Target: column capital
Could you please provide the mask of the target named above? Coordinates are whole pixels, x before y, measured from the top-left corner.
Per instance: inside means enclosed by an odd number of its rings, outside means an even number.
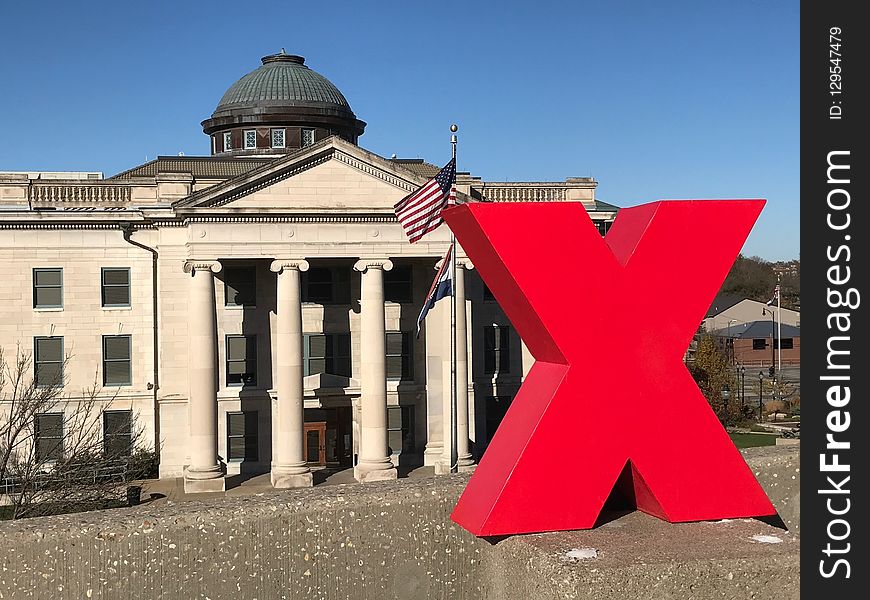
[[[186,260],[183,266],[184,273],[193,273],[196,271],[201,271],[208,270],[215,274],[222,270],[222,265],[219,261],[199,260]]]
[[[303,272],[307,271],[311,265],[304,259],[279,258],[272,261],[270,268],[271,271],[279,274],[284,270],[297,270]]]
[[[462,268],[466,270],[470,270],[474,269],[474,265],[469,258],[459,256],[456,260],[456,264],[457,268]],[[437,261],[435,265],[434,269],[440,269],[443,259],[443,258]]]
[[[466,270],[472,270],[475,268],[474,265],[468,257],[457,256],[456,263],[457,268],[463,268]]]
[[[393,264],[391,260],[384,258],[365,258],[357,261],[354,266],[354,270],[364,273],[367,269],[381,269],[384,271],[389,271],[393,268]]]

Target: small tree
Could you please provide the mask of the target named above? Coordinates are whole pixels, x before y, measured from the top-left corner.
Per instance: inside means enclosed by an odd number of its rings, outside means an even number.
[[[95,384],[76,397],[64,395],[65,376],[61,375],[50,382],[37,382],[33,369],[32,356],[18,348],[14,363],[7,363],[0,349],[0,494],[5,494],[11,506],[12,519],[48,514],[89,510],[106,506],[118,498],[128,482],[146,477],[152,472],[156,463],[156,454],[141,447],[143,433],[132,414],[129,423],[122,423],[124,439],[129,431],[130,444],[108,444],[103,434],[103,406],[115,399],[100,396],[100,388]],[[45,415],[62,413],[62,430],[46,432]],[[62,366],[66,367],[70,359],[66,357]],[[65,373],[67,368],[61,368],[58,373]]]
[[[713,335],[705,334],[699,339],[695,353],[694,360],[689,366],[689,370],[708,402],[724,424],[728,425],[742,418],[740,411],[740,403],[736,395],[735,375],[730,367],[727,356],[719,347]],[[723,397],[723,391],[728,391],[730,396],[727,401]]]
[[[794,382],[775,380],[767,377],[754,380],[751,393],[754,400],[753,407],[753,416],[758,419],[758,408],[759,386],[762,397],[762,413],[766,415],[781,412],[791,414],[795,408],[799,409],[800,397],[798,393],[799,389]]]

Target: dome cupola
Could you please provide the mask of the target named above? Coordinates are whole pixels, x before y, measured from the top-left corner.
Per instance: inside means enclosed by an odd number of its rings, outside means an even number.
[[[212,137],[212,154],[229,155],[256,155],[286,153],[314,143],[331,135],[337,135],[354,144],[367,125],[355,116],[342,92],[325,77],[305,65],[303,57],[285,53],[282,48],[278,54],[263,57],[261,66],[235,82],[224,94],[210,118],[202,122],[203,131]]]

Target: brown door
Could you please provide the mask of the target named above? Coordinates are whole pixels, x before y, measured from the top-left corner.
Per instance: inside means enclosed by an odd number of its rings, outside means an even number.
[[[321,465],[326,465],[326,421],[322,422],[313,422],[304,424],[305,447],[305,454],[308,464]]]

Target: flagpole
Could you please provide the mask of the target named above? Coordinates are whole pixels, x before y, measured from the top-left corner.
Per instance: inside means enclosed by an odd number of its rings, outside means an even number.
[[[780,378],[782,366],[781,359],[781,345],[782,341],[781,330],[781,292],[780,277],[778,274],[777,279],[778,279],[776,288],[777,302],[777,336],[778,340],[777,367],[777,371]]]
[[[457,422],[457,355],[456,332],[456,251],[455,236],[451,229],[451,283],[452,287],[451,300],[451,324],[450,333],[451,355],[451,432],[450,469],[451,473],[458,471],[458,460],[457,443],[458,439]],[[451,132],[452,156],[455,165],[457,150],[457,136],[458,126],[453,123],[450,127]]]

